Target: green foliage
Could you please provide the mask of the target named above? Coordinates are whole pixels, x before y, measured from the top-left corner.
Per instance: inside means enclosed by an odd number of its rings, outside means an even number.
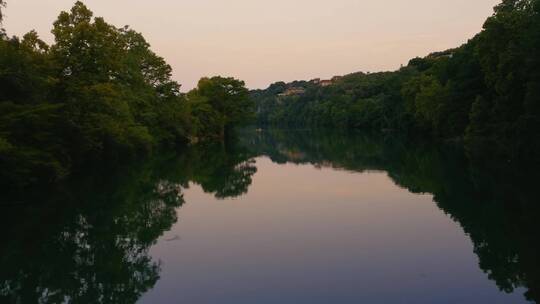
[[[499,158],[517,160],[524,157],[530,160],[540,161],[540,76],[540,0],[505,0],[495,8],[495,14],[485,22],[484,30],[461,47],[431,54],[424,58],[413,58],[407,66],[395,72],[369,74],[355,73],[336,80],[329,86],[321,86],[311,82],[277,83],[264,90],[258,90],[251,93],[257,104],[258,122],[262,124],[329,126],[349,129],[394,130],[404,133],[426,135],[445,140],[463,140],[472,156],[480,157],[488,151]],[[277,95],[295,86],[302,86],[307,92],[298,96]]]
[[[486,131],[486,136],[494,138],[498,150],[503,155],[512,157],[523,156],[539,158],[540,140],[538,136],[540,130],[540,59],[538,54],[540,49],[540,0],[506,0],[495,8],[495,14],[487,20],[484,26],[484,30],[478,38],[477,52],[485,77],[488,90],[483,95],[491,104],[492,109],[486,119],[490,121]]]
[[[172,79],[172,68],[151,50],[143,36],[128,27],[116,28],[93,14],[82,2],[76,2],[71,10],[60,14],[52,29],[56,42],[50,46],[40,40],[36,32],[30,32],[21,38],[0,36],[0,181],[22,187],[42,181],[52,182],[63,178],[84,163],[115,162],[124,158],[148,154],[158,146],[184,144],[194,139],[213,137],[250,116],[251,106],[243,82],[228,78],[203,79],[191,103],[180,93],[180,85]]]
[[[438,123],[441,122],[441,114],[447,95],[446,90],[435,76],[422,74],[405,82],[402,92],[407,111],[412,114],[418,126],[420,126],[426,129],[435,130],[438,128]]]
[[[196,121],[197,134],[214,136],[222,138],[225,136],[225,132],[233,126],[247,122],[252,118],[253,110],[253,103],[250,98],[244,82],[233,78],[216,77],[202,78],[199,82],[197,88],[189,92],[187,96],[189,104]]]
[[[318,126],[336,126],[342,128],[359,128],[375,126],[384,129],[396,128],[401,122],[402,117],[397,117],[394,112],[401,107],[397,102],[400,88],[394,73],[381,73],[373,74],[355,73],[336,80],[332,86],[322,87],[314,82],[294,82],[289,84],[279,83],[271,85],[269,89],[251,92],[252,98],[257,101],[258,123],[263,124],[285,124],[291,126],[311,125]],[[299,88],[303,88],[305,93],[295,96],[275,96],[291,88]]]

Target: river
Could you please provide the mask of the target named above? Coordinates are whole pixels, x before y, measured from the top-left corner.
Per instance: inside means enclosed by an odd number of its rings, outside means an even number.
[[[166,153],[157,158],[108,172],[84,175],[53,193],[29,195],[33,204],[10,204],[2,207],[2,246],[0,250],[0,300],[24,303],[327,303],[534,303],[539,300],[538,233],[534,230],[539,213],[534,190],[519,175],[499,177],[470,163],[459,148],[405,140],[386,135],[349,134],[307,130],[244,130],[228,143],[199,145],[178,153]]]

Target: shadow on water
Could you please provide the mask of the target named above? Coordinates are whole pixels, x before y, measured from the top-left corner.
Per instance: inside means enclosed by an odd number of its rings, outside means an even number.
[[[311,164],[318,167],[329,167],[357,172],[374,170],[385,171],[396,184],[414,193],[431,193],[439,208],[457,222],[471,239],[480,261],[480,267],[497,285],[502,291],[511,292],[520,287],[526,287],[525,298],[540,304],[540,258],[538,224],[540,217],[540,207],[538,203],[537,175],[533,168],[514,168],[508,164],[493,166],[480,163],[472,164],[467,160],[465,153],[457,147],[436,145],[423,142],[410,142],[406,140],[389,136],[358,134],[341,134],[333,132],[289,131],[271,130],[260,132],[254,136],[242,136],[246,141],[246,145],[251,146],[259,154],[269,156],[274,162],[281,163]]]
[[[415,193],[430,193],[441,210],[460,224],[471,239],[480,261],[479,266],[502,291],[510,292],[519,287],[527,288],[526,298],[540,303],[540,273],[537,222],[540,213],[534,179],[522,170],[506,165],[493,171],[479,164],[470,164],[460,149],[419,142],[410,142],[389,136],[376,136],[315,131],[245,130],[239,133],[239,139],[225,144],[199,145],[176,155],[168,155],[106,173],[85,174],[54,190],[27,194],[27,203],[2,205],[0,216],[0,301],[11,303],[61,303],[67,301],[75,303],[134,303],[159,280],[161,265],[149,256],[149,249],[177,220],[177,209],[184,204],[183,191],[192,183],[200,185],[204,191],[221,199],[241,196],[248,191],[256,170],[255,157],[264,155],[279,163],[311,164],[317,167],[329,167],[356,172],[371,171],[385,171],[397,185]]]
[[[149,249],[160,236],[177,222],[177,209],[184,204],[182,192],[192,182],[199,184],[207,191],[214,193],[219,198],[233,197],[245,193],[256,170],[252,159],[240,150],[230,151],[223,145],[210,145],[193,148],[179,156],[162,157],[139,164],[134,164],[123,169],[77,178],[49,193],[43,192],[27,194],[25,200],[19,199],[20,203],[1,206],[0,219],[0,302],[5,303],[126,303],[134,303],[159,280],[160,264],[149,256]],[[12,202],[12,198],[4,200]]]

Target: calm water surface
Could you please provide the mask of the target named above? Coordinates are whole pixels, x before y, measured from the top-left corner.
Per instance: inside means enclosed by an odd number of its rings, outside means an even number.
[[[161,237],[151,251],[153,258],[163,261],[161,278],[155,288],[142,298],[143,303],[345,303],[524,303],[522,295],[518,293],[508,295],[500,292],[478,267],[478,258],[474,253],[471,241],[462,228],[440,210],[433,201],[432,195],[413,194],[395,184],[385,172],[352,173],[328,168],[317,169],[311,165],[279,165],[264,156],[256,160],[257,172],[248,193],[236,199],[218,200],[195,185],[185,192],[186,205],[178,212],[179,222]]]
[[[5,272],[1,292],[5,299],[44,300],[52,304],[57,299],[79,303],[433,303],[534,303],[538,285],[538,251],[532,242],[538,234],[527,232],[529,218],[505,207],[504,195],[511,197],[514,188],[508,183],[500,186],[504,193],[496,192],[491,181],[482,186],[474,179],[487,180],[472,174],[460,153],[441,152],[428,145],[409,145],[393,139],[382,140],[364,136],[275,131],[243,134],[235,144],[198,147],[181,156],[146,165],[115,186],[102,189],[93,182],[85,182],[77,195],[90,196],[93,207],[85,207],[88,203],[60,215],[42,211],[22,211],[26,218],[33,215],[46,222],[49,217],[58,226],[40,233],[35,231],[39,225],[22,226],[29,233],[17,232],[18,240],[8,242],[1,253]],[[88,194],[88,188],[99,189],[100,194]]]

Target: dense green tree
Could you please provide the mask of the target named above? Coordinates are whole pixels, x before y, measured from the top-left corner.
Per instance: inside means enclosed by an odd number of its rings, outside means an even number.
[[[72,137],[80,142],[75,146],[81,149],[80,154],[111,153],[124,150],[149,150],[154,142],[173,141],[178,137],[186,136],[186,130],[181,125],[186,123],[185,107],[181,106],[182,101],[179,95],[179,85],[171,80],[171,68],[150,50],[148,44],[141,35],[128,28],[118,29],[104,22],[103,18],[95,18],[92,23],[92,14],[81,2],[77,2],[70,13],[63,12],[55,23],[53,31],[57,42],[51,49],[51,54],[56,64],[61,84],[58,93],[66,102],[68,115],[75,131]]]
[[[84,165],[115,162],[121,159],[148,154],[158,147],[177,145],[208,138],[222,137],[225,130],[250,117],[252,106],[243,82],[230,78],[202,79],[198,89],[190,95],[190,103],[180,91],[180,85],[172,79],[172,68],[160,57],[154,53],[142,35],[126,26],[119,28],[109,24],[103,18],[97,17],[79,0],[69,12],[61,12],[53,27],[55,42],[50,46],[43,42],[34,31],[27,33],[22,39],[1,34],[0,42],[0,182],[25,187],[42,181],[53,182],[63,178]]]
[[[50,180],[65,176],[70,166],[70,159],[66,142],[60,134],[66,131],[66,125],[62,117],[63,104],[44,102],[51,96],[50,89],[56,82],[54,78],[50,77],[52,70],[52,65],[49,58],[47,45],[38,39],[36,32],[30,32],[21,40],[17,38],[10,38],[0,39],[0,138],[2,143],[0,149],[0,180],[23,184],[39,180]]]
[[[236,125],[247,122],[252,118],[254,104],[250,98],[244,82],[233,78],[226,78],[218,76],[210,78],[202,78],[199,82],[197,88],[188,93],[189,102],[193,109],[195,117],[199,120],[198,127],[222,138],[223,138],[227,130]]]
[[[540,130],[540,74],[539,70],[540,60],[538,55],[540,48],[539,38],[540,24],[540,0],[504,0],[500,5],[496,6],[494,15],[485,22],[483,31],[478,38],[477,51],[488,89],[482,96],[492,102],[492,110],[489,114],[491,122],[488,134],[496,140],[497,148],[505,157],[515,158],[520,155],[538,159],[540,144],[537,134]]]
[[[435,139],[464,141],[472,157],[481,157],[486,151],[500,159],[511,160],[534,160],[538,166],[540,157],[540,64],[540,0],[505,0],[495,8],[495,12],[485,23],[482,31],[462,46],[411,60],[407,66],[391,73],[356,73],[333,79],[332,85],[323,87],[309,82],[277,83],[264,90],[252,91],[251,95],[255,99],[259,123],[298,126],[302,125],[336,127],[345,129],[394,130],[407,134],[424,135],[428,134]],[[296,86],[302,86],[307,92],[293,96],[277,95]]]

